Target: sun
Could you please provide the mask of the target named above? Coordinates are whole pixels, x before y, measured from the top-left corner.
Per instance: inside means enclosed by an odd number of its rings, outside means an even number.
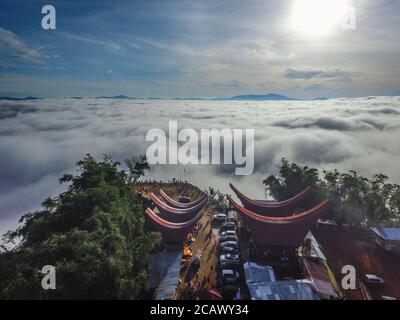
[[[294,30],[305,36],[314,38],[326,36],[334,32],[335,28],[339,26],[346,9],[346,0],[295,0],[294,3],[291,20]]]

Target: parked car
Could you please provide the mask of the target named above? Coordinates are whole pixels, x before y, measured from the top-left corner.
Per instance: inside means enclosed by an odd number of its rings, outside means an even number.
[[[239,249],[238,243],[234,241],[225,241],[227,242],[222,242],[220,243],[220,247],[221,249],[225,247],[232,247],[236,249]]]
[[[221,269],[237,269],[240,264],[240,260],[238,255],[226,254],[220,256],[219,265]]]
[[[220,233],[227,230],[232,230],[236,231],[236,224],[233,222],[226,222],[221,226],[220,231]]]
[[[239,258],[235,259],[237,258],[232,259],[228,258],[224,258],[223,260],[220,260],[220,268],[231,268],[236,270],[240,265],[240,260]],[[229,267],[230,266],[232,267]]]
[[[220,239],[221,242],[231,241],[238,242],[238,240],[237,236],[233,235],[227,235],[225,236],[221,236]]]
[[[239,250],[236,248],[228,246],[226,246],[221,249],[221,254],[234,254],[238,255],[239,254]]]
[[[219,214],[215,214],[213,217],[213,221],[218,222],[225,222],[227,219],[226,215],[222,213],[217,213]]]
[[[372,284],[384,284],[384,280],[381,278],[375,275],[371,274],[365,274],[365,279],[367,283]]]
[[[229,235],[236,236],[236,231],[234,230],[228,230],[220,232],[220,235],[221,237]]]
[[[239,270],[240,264],[239,260],[235,260],[237,261],[224,261],[219,263],[219,267],[225,269],[230,269]]]
[[[240,277],[239,273],[236,271],[232,269],[222,269],[221,272],[221,277],[222,281],[226,282],[227,281],[231,281],[227,279],[233,279],[238,280]]]
[[[236,287],[239,283],[239,279],[237,278],[233,278],[234,277],[230,278],[226,278],[221,280],[222,285],[226,286],[227,285],[236,285]]]
[[[234,260],[239,261],[239,255],[237,254],[221,254],[220,259],[221,263],[223,261],[230,261]]]
[[[227,292],[236,292],[238,289],[237,285],[228,284],[223,286],[222,287],[222,291]]]

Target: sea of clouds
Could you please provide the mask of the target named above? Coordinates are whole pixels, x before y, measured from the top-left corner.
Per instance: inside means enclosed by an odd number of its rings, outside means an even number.
[[[66,186],[59,186],[58,179],[63,173],[73,172],[76,162],[88,153],[100,158],[105,153],[120,161],[138,155],[145,154],[150,143],[145,141],[147,130],[154,128],[160,128],[168,132],[168,120],[177,120],[179,128],[255,129],[255,173],[246,177],[235,176],[235,165],[165,165],[153,167],[145,177],[160,180],[176,178],[188,181],[204,189],[212,186],[224,192],[230,192],[228,182],[233,182],[252,196],[260,198],[265,197],[262,179],[277,172],[282,157],[307,165],[325,169],[336,168],[343,171],[352,169],[368,176],[378,173],[387,174],[393,182],[400,183],[400,97],[369,97],[365,98],[349,98],[314,101],[205,101],[81,99],[49,99],[33,101],[0,101],[0,234],[15,227],[22,213],[40,208],[41,202],[47,197],[61,192]]]

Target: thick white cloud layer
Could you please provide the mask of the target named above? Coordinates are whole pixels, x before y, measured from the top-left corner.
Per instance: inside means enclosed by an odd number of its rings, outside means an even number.
[[[255,129],[255,171],[253,175],[244,177],[235,176],[235,166],[229,165],[167,165],[153,167],[146,177],[167,180],[174,177],[189,181],[203,188],[212,186],[229,193],[228,182],[233,181],[254,197],[264,197],[264,191],[261,181],[268,175],[277,171],[282,156],[300,163],[321,168],[337,168],[344,171],[353,169],[368,176],[381,172],[386,174],[395,182],[400,183],[400,171],[397,166],[400,161],[400,97],[371,97],[352,99],[339,99],[322,101],[264,102],[240,101],[199,101],[68,99],[21,102],[0,102],[0,234],[14,226],[22,213],[39,207],[42,200],[63,190],[57,180],[63,173],[74,170],[74,164],[88,152],[100,158],[102,154],[109,154],[121,161],[134,155],[145,154],[147,146],[145,136],[149,129],[160,128],[168,132],[168,120],[176,120],[180,129],[187,128],[213,128],[217,129],[230,128]]]

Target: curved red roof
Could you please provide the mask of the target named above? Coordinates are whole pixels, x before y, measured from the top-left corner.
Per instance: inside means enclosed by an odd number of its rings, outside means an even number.
[[[307,187],[304,191],[289,199],[279,202],[275,201],[263,200],[254,200],[249,198],[242,193],[230,182],[230,186],[242,203],[245,208],[254,212],[261,215],[272,217],[281,217],[295,211],[298,208],[305,208],[305,202],[309,196],[313,193],[313,189],[311,187]]]
[[[326,200],[307,211],[296,215],[281,217],[268,217],[260,215],[249,210],[240,205],[229,196],[228,199],[243,219],[248,227],[256,244],[267,246],[292,247],[299,247],[303,242],[307,233],[320,217],[327,213],[331,206],[331,200]]]
[[[199,212],[195,217],[190,220],[183,223],[174,223],[166,220],[155,214],[150,208],[146,208],[146,215],[150,218],[154,225],[157,230],[162,234],[164,241],[168,242],[179,243],[183,242],[187,236],[187,234],[191,231],[203,214],[203,212]]]
[[[168,205],[162,201],[153,193],[151,192],[150,197],[159,211],[161,217],[166,220],[175,223],[180,223],[188,221],[193,218],[204,208],[207,203],[207,198],[205,198],[200,202],[196,205],[190,208],[182,209],[175,208]]]
[[[193,207],[201,202],[206,198],[207,198],[207,195],[205,194],[201,197],[194,201],[189,203],[182,203],[174,200],[170,197],[161,189],[160,190],[160,194],[164,200],[169,206],[174,207],[180,209],[184,209]]]

